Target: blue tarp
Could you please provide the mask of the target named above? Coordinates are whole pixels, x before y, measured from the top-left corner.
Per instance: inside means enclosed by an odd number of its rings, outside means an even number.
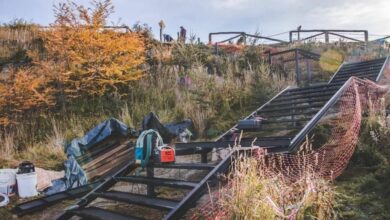
[[[87,150],[104,140],[113,135],[120,135],[125,136],[129,134],[129,128],[125,124],[114,118],[111,118],[101,123],[92,129],[86,134],[82,138],[78,138],[74,139],[65,147],[65,151],[68,156],[72,155],[75,157],[79,157]]]
[[[65,171],[65,175],[63,178],[52,181],[53,186],[46,190],[45,189],[45,194],[48,195],[87,184],[88,182],[87,176],[75,158],[81,156],[88,150],[92,148],[101,142],[114,135],[126,136],[134,130],[129,129],[125,124],[116,119],[112,118],[104,121],[89,131],[81,138],[75,138],[65,147],[65,151],[67,155],[68,159],[64,163]]]
[[[46,189],[44,193],[47,195],[49,195],[69,189],[74,188],[88,184],[88,180],[86,175],[84,171],[78,163],[74,156],[70,155],[68,159],[64,162],[65,171],[65,175],[63,178],[57,179],[52,181],[52,187]]]

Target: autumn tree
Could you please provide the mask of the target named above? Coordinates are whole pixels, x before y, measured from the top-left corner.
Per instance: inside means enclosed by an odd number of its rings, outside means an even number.
[[[103,1],[92,1],[90,8],[68,1],[64,3],[60,3],[54,7],[55,21],[49,28],[42,29],[38,35],[43,48],[29,50],[27,54],[32,60],[31,66],[12,69],[0,77],[0,124],[7,124],[10,120],[29,112],[50,109],[60,105],[64,107],[75,98],[82,99],[88,99],[92,97],[97,97],[112,93],[125,93],[129,90],[128,82],[140,78],[143,73],[140,66],[145,60],[145,40],[142,34],[136,32],[115,30],[105,28],[108,16],[113,12],[113,6],[110,0]]]
[[[51,81],[50,76],[43,74],[47,71],[42,71],[43,66],[32,66],[34,67],[22,68],[12,68],[2,75],[0,82],[0,125],[6,125],[13,122],[17,118],[25,115],[26,112],[37,112],[50,106],[54,106],[56,104],[55,93],[55,89],[50,85]]]
[[[105,0],[104,2],[92,1],[92,8],[88,8],[71,2],[61,3],[55,6],[55,21],[48,30],[43,32],[43,37],[45,44],[47,58],[62,68],[55,76],[62,85],[64,93],[70,96],[77,96],[81,94],[88,95],[102,95],[107,92],[118,91],[119,87],[142,76],[142,72],[139,67],[144,61],[145,47],[143,38],[138,33],[128,32],[121,32],[111,29],[105,29],[106,21],[108,17],[113,11],[113,7],[110,0]]]

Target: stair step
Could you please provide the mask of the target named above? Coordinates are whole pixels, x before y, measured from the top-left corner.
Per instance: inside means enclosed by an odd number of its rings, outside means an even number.
[[[355,74],[365,72],[377,72],[381,70],[382,66],[382,63],[381,65],[376,67],[371,67],[370,65],[370,67],[354,69],[349,70],[347,69],[343,69],[339,71],[336,75],[352,74],[355,73]]]
[[[111,211],[95,207],[85,207],[87,208],[82,208],[68,211],[72,214],[86,219],[99,220],[107,220],[111,219],[120,220],[141,220],[142,218],[133,217],[131,216],[127,216]]]
[[[286,112],[284,112],[277,114],[272,114],[268,113],[263,115],[264,114],[260,114],[258,115],[266,119],[275,118],[285,117],[301,115],[307,116],[316,114],[320,109],[312,109],[308,111]]]
[[[197,149],[206,149],[218,148],[218,147],[222,148],[231,147],[235,144],[235,140],[222,140],[220,141],[195,142],[183,143],[175,143],[175,147],[177,152],[184,150]],[[259,146],[284,146],[289,145],[290,142],[293,137],[285,136],[277,136],[273,137],[260,137],[256,138],[255,144]],[[250,146],[254,140],[254,138],[242,138],[240,144],[243,146]]]
[[[267,112],[273,112],[286,111],[301,110],[313,108],[316,108],[324,106],[324,103],[318,103],[320,104],[315,104],[303,106],[292,106],[276,108],[277,109],[269,108],[263,109],[257,112],[257,114],[259,114]]]
[[[151,167],[157,168],[176,169],[180,169],[199,170],[210,170],[214,168],[215,166],[215,164],[200,163],[172,163],[166,164],[168,163],[164,163],[158,164],[160,163],[156,163],[154,164],[150,164]]]
[[[372,66],[383,65],[383,64],[385,60],[386,59],[383,59],[379,60],[367,61],[369,62],[365,61],[352,63],[347,63],[343,65],[342,69],[346,68],[347,69],[356,68],[360,68],[368,66]]]
[[[378,58],[380,59],[376,59],[367,61],[359,61],[355,62],[347,63],[344,64],[345,67],[356,67],[370,65],[374,65],[382,63],[387,59],[385,58]]]
[[[311,99],[320,97],[322,98],[329,97],[329,98],[335,94],[336,93],[332,91],[328,92],[324,92],[322,91],[320,92],[315,92],[303,95],[293,95],[289,96],[289,95],[279,97],[274,100],[273,99],[273,103],[282,101],[291,100],[307,99]]]
[[[363,79],[364,78],[370,79],[371,78],[376,79],[376,78],[379,74],[379,72],[372,74],[362,74],[347,76],[341,76],[333,78],[332,81],[346,81],[353,76],[356,77]]]
[[[177,188],[190,189],[194,188],[197,184],[196,182],[171,179],[165,178],[156,178],[137,176],[125,176],[121,177],[115,177],[115,180],[118,181],[135,183],[146,184],[152,184],[158,186],[163,186]]]
[[[106,191],[108,192],[96,193],[92,194],[98,197],[112,200],[117,201],[133,204],[164,210],[167,210],[172,209],[177,206],[178,202],[176,201],[165,199],[150,197],[143,195],[131,193],[116,191]]]
[[[342,68],[337,74],[353,73],[353,72],[357,73],[358,72],[362,72],[377,71],[381,69],[383,65],[383,63],[381,63],[381,64],[373,66],[366,66],[354,68]]]
[[[379,72],[382,69],[380,68],[376,68],[372,69],[361,69],[350,71],[342,71],[336,74],[336,76],[352,75],[363,74],[367,74]]]
[[[303,91],[299,93],[289,93],[287,92],[282,94],[280,97],[299,97],[304,96],[311,95],[319,93],[327,93],[332,94],[330,93],[334,93],[340,88],[336,88],[334,89],[319,89]]]
[[[265,120],[261,122],[264,124],[270,124],[285,123],[303,122],[307,122],[312,118],[305,118],[303,119],[289,119],[273,120]]]
[[[329,99],[329,97],[320,98],[322,97],[314,99],[308,100],[286,100],[283,102],[271,102],[262,109],[265,109],[274,107],[278,107],[289,106],[295,105],[299,106],[299,104],[311,103],[322,102],[327,102]]]
[[[288,125],[278,125],[280,126],[264,128],[252,129],[243,129],[244,133],[246,134],[256,132],[254,133],[261,132],[272,132],[276,131],[291,130],[299,130],[303,128],[303,125],[294,126]],[[239,130],[234,133],[240,133],[241,130]]]
[[[319,89],[324,88],[334,87],[333,85],[325,84],[321,84],[319,85],[314,85],[307,87],[303,87],[291,88],[286,91],[287,92],[298,92],[308,90],[314,89],[318,89],[319,87]]]
[[[283,94],[288,95],[298,95],[312,93],[316,92],[331,91],[336,91],[340,88],[338,86],[330,85],[326,85],[328,86],[314,87],[310,87],[302,88],[298,90],[294,89],[295,90],[288,90]]]

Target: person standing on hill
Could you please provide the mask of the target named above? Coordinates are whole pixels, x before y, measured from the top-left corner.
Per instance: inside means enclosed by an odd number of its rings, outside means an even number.
[[[185,28],[182,26],[180,26],[180,33],[179,38],[180,42],[185,43],[186,39],[186,32],[187,32]]]
[[[165,42],[172,42],[174,39],[168,34],[163,34],[164,43]]]

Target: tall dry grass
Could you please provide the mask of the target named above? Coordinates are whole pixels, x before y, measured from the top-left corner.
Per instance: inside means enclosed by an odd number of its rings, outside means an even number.
[[[24,54],[27,50],[32,49],[37,49],[42,47],[39,41],[37,41],[38,35],[38,31],[39,27],[35,24],[31,24],[23,20],[17,19],[6,24],[0,25],[0,63],[9,59],[13,60],[23,58],[25,58]]]
[[[336,192],[331,182],[318,178],[313,174],[308,172],[304,178],[292,182],[286,179],[282,176],[269,176],[265,174],[258,159],[243,155],[234,161],[232,170],[227,177],[227,184],[216,193],[211,195],[211,202],[196,211],[194,219],[263,219],[267,220],[282,219],[333,219],[337,218],[335,209],[336,199]]]
[[[48,169],[53,169],[57,170],[62,169],[63,162],[66,158],[64,151],[64,144],[76,137],[81,137],[90,127],[95,126],[98,120],[83,119],[73,115],[61,120],[57,119],[52,116],[45,119],[47,126],[43,132],[34,128],[41,126],[33,123],[27,124],[19,124],[7,130],[4,130],[0,138],[0,151],[1,155],[0,162],[0,167],[14,167],[22,161],[27,160],[32,161],[36,166]]]

